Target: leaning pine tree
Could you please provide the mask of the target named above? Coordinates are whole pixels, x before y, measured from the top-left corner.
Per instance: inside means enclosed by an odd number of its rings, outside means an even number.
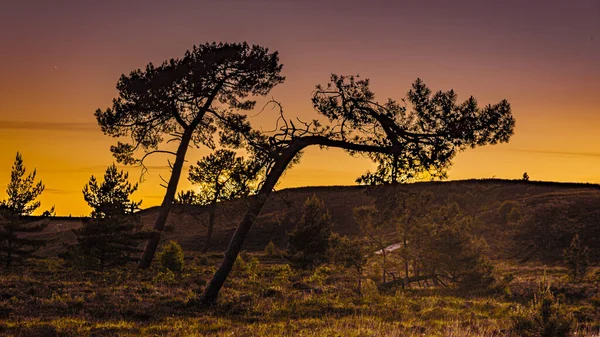
[[[266,177],[260,189],[232,237],[223,261],[206,287],[200,301],[204,305],[211,305],[215,303],[219,292],[230,272],[252,225],[279,179],[290,165],[298,162],[303,150],[311,146],[318,146],[322,148],[340,148],[352,153],[395,155],[407,162],[417,172],[433,170],[441,172],[450,165],[451,161],[458,152],[467,148],[508,141],[513,132],[514,121],[509,104],[505,99],[496,104],[479,107],[473,96],[461,103],[457,101],[457,95],[452,91],[433,93],[419,78],[413,85],[407,96],[410,109],[390,99],[382,103],[375,101],[375,95],[369,88],[369,81],[350,77],[332,75],[330,84],[317,87],[312,99],[313,105],[319,114],[326,118],[326,122],[315,120],[311,122],[294,121],[284,118],[282,110],[278,129],[269,135],[253,129],[247,119],[239,115],[229,114],[225,110],[218,118],[223,122],[225,131],[222,138],[228,138],[229,145],[241,145],[245,142],[257,160],[265,160]]]
[[[77,238],[76,252],[90,264],[100,270],[109,267],[123,264],[136,259],[132,254],[139,254],[141,241],[147,238],[147,232],[142,231],[142,224],[134,212],[138,209],[141,202],[130,201],[130,195],[137,190],[137,184],[133,185],[128,181],[128,174],[122,171],[118,171],[114,164],[107,168],[101,184],[93,175],[83,189],[84,199],[93,210],[89,221],[85,222],[81,228],[74,230]]]
[[[0,255],[3,260],[5,268],[8,269],[12,266],[14,262],[22,262],[28,257],[32,256],[34,252],[46,244],[47,240],[25,235],[31,233],[41,232],[47,227],[48,223],[40,220],[36,221],[27,217],[40,207],[40,201],[36,201],[45,188],[41,181],[35,182],[36,170],[26,176],[26,171],[21,154],[17,152],[16,158],[11,173],[11,179],[6,190],[8,199],[0,201]],[[52,210],[44,212],[44,216],[52,213]]]
[[[145,269],[151,265],[170,211],[175,200],[178,184],[188,149],[192,146],[214,148],[215,120],[222,110],[241,116],[256,105],[251,96],[265,95],[274,87],[285,79],[280,74],[282,68],[278,54],[258,45],[251,46],[245,43],[208,43],[195,46],[181,58],[168,60],[159,65],[148,64],[145,69],[134,70],[129,75],[122,75],[117,84],[118,97],[113,100],[112,106],[105,110],[97,109],[95,116],[104,133],[117,138],[130,137],[130,142],[119,142],[110,148],[119,163],[143,165],[145,157],[158,153],[174,156],[172,167],[164,198],[153,226],[155,230],[148,240],[138,266]],[[177,151],[172,151],[162,146],[173,141]]]

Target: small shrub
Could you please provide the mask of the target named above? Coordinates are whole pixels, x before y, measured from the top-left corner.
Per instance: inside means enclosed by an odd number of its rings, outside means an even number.
[[[267,245],[264,250],[265,256],[272,258],[278,257],[279,255],[279,254],[278,250],[273,241],[270,241]]]
[[[313,273],[309,278],[308,280],[313,283],[314,283],[320,287],[322,287],[327,279],[332,273],[332,269],[329,267],[324,265],[320,265],[322,266],[317,267]]]
[[[164,246],[159,256],[160,265],[164,269],[179,273],[183,270],[184,264],[184,255],[183,251],[181,247],[176,241],[171,241]]]
[[[550,285],[544,280],[540,283],[538,291],[533,300],[527,307],[518,307],[512,317],[512,331],[514,336],[527,337],[566,337],[571,335],[575,328],[576,322],[573,315],[562,305],[558,301],[550,289]]]
[[[254,256],[249,255],[246,251],[240,253],[237,258],[234,267],[234,273],[241,277],[247,278],[247,279],[252,281],[258,279],[258,271],[260,263],[258,259]]]
[[[290,278],[292,274],[292,270],[289,264],[285,264],[283,265],[278,267],[274,279],[275,283],[280,284],[287,284],[290,280]]]

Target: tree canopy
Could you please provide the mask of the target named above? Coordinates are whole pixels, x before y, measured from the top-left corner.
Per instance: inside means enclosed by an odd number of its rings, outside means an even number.
[[[278,53],[257,45],[251,46],[245,43],[208,43],[194,47],[181,58],[168,60],[157,66],[149,63],[145,69],[134,70],[128,75],[122,75],[117,84],[118,95],[110,108],[96,111],[95,116],[104,133],[114,137],[130,137],[130,142],[119,142],[110,148],[119,163],[143,165],[145,159],[149,154],[160,153],[174,155],[175,159],[171,166],[171,173],[160,211],[154,223],[155,234],[151,236],[147,243],[139,265],[142,269],[150,266],[175,197],[179,180],[189,145],[215,148],[214,134],[216,130],[215,119],[219,112],[225,110],[233,114],[252,109],[256,102],[248,97],[252,95],[265,95],[276,85],[284,81],[284,77],[280,75],[282,67]],[[179,143],[175,152],[159,146],[172,141]],[[135,157],[138,150],[142,151],[142,157]]]
[[[46,239],[31,237],[25,237],[21,234],[40,232],[44,230],[49,224],[45,221],[34,221],[27,217],[40,207],[41,203],[36,200],[44,190],[45,187],[41,181],[35,182],[36,172],[35,168],[30,174],[26,175],[26,168],[24,165],[22,156],[18,151],[11,172],[11,178],[6,191],[8,198],[0,202],[0,253],[3,258],[5,266],[8,270],[15,261],[22,262],[40,248],[46,244]],[[54,207],[51,211],[44,211],[44,215],[52,214]]]
[[[75,259],[81,259],[85,264],[94,266],[101,270],[109,266],[119,265],[132,260],[132,254],[140,252],[139,247],[140,241],[147,238],[148,233],[143,231],[140,219],[133,213],[139,209],[141,202],[132,201],[129,196],[137,190],[137,184],[131,184],[128,180],[128,174],[123,171],[119,171],[117,165],[113,164],[106,169],[102,183],[92,176],[82,190],[85,201],[92,207],[91,218],[83,222],[83,227],[74,230],[77,237],[77,243],[72,254]]]
[[[230,150],[220,149],[198,161],[196,166],[191,165],[188,179],[194,184],[198,186],[199,193],[181,194],[181,199],[186,199],[195,198],[194,202],[203,205],[209,205],[209,218],[206,239],[201,252],[205,253],[208,251],[214,227],[215,220],[216,204],[218,202],[230,200],[249,195],[256,188],[257,174],[257,169],[260,170],[260,166],[256,166],[252,161],[237,156],[235,152]]]
[[[36,209],[40,207],[41,202],[36,200],[41,194],[44,191],[45,187],[41,181],[35,182],[36,172],[35,168],[30,174],[26,175],[26,168],[24,165],[22,156],[18,151],[11,172],[11,178],[6,191],[7,195],[7,199],[2,201],[1,204],[10,211],[20,216],[32,214]]]
[[[220,105],[236,110],[251,110],[254,106],[256,101],[246,98],[250,95],[265,95],[276,85],[285,79],[280,74],[282,68],[277,52],[270,53],[268,49],[257,45],[251,46],[245,43],[207,43],[196,46],[186,52],[183,58],[167,60],[158,66],[149,63],[144,70],[140,69],[134,70],[128,75],[122,75],[117,83],[118,97],[113,100],[112,107],[105,110],[97,109],[95,116],[104,133],[114,137],[130,136],[131,143],[120,143],[110,148],[119,162],[138,163],[142,160],[133,157],[138,149],[144,150],[146,154],[159,151],[159,145],[165,141],[165,136],[182,140],[183,134],[188,131],[191,142],[195,145],[215,146],[212,133],[216,130],[212,119],[204,114],[212,112]]]

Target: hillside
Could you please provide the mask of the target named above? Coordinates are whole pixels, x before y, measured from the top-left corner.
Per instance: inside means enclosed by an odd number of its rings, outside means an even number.
[[[286,189],[273,193],[260,214],[246,241],[244,249],[251,251],[261,250],[271,241],[281,248],[286,247],[286,232],[294,227],[293,219],[299,216],[304,201],[313,194],[324,200],[334,222],[334,230],[339,234],[352,236],[360,234],[360,229],[353,216],[353,208],[373,203],[371,196],[394,189],[413,192],[430,191],[434,196],[434,207],[444,204],[449,200],[457,201],[462,210],[475,219],[474,232],[485,237],[490,247],[491,255],[504,258],[520,258],[529,254],[525,249],[530,244],[529,237],[535,238],[539,235],[554,235],[550,240],[546,237],[536,238],[545,245],[540,252],[549,259],[559,258],[563,247],[569,242],[575,232],[581,233],[585,244],[600,254],[600,185],[567,183],[537,182],[514,180],[485,179],[443,182],[424,182],[404,185],[375,187],[363,186],[310,187]],[[177,205],[168,219],[165,239],[177,240],[187,251],[198,251],[204,239],[208,218],[207,208],[200,206]],[[212,251],[223,251],[248,205],[248,198],[218,204]],[[44,251],[51,254],[74,242],[75,237],[71,230],[80,226],[84,218],[57,217],[51,219],[47,229],[42,235],[53,239]],[[502,203],[509,203],[517,208],[524,219],[520,221],[533,225],[523,228],[508,222],[498,213]],[[143,222],[150,227],[157,213],[158,207],[153,207],[140,212]]]
[[[248,250],[262,250],[269,241],[274,241],[278,247],[286,247],[286,232],[293,228],[293,223],[287,219],[297,217],[305,200],[313,194],[322,199],[329,210],[335,224],[333,229],[340,234],[353,236],[359,234],[360,230],[353,216],[353,208],[372,203],[369,193],[378,193],[391,188],[412,192],[429,191],[434,194],[434,205],[442,205],[449,199],[458,202],[462,209],[477,220],[473,231],[485,237],[490,246],[492,255],[500,257],[519,257],[522,241],[515,240],[516,230],[515,225],[508,224],[499,214],[498,208],[507,201],[515,203],[524,217],[535,219],[541,218],[551,210],[559,213],[548,222],[565,220],[564,224],[556,223],[560,231],[561,225],[568,234],[560,240],[570,241],[572,231],[587,231],[586,241],[591,247],[598,241],[600,229],[595,219],[600,219],[600,185],[487,179],[443,182],[425,182],[396,186],[373,187],[357,186],[314,187],[286,189],[273,193],[263,209],[249,235],[244,248]],[[168,219],[167,225],[174,230],[165,235],[167,239],[177,240],[187,250],[199,250],[203,241],[207,216],[205,207],[197,206],[178,206]],[[247,206],[248,200],[244,199],[219,204],[212,250],[219,251],[224,250]],[[145,223],[150,225],[157,213],[157,207],[143,210],[142,216]],[[285,217],[288,212],[291,216]]]

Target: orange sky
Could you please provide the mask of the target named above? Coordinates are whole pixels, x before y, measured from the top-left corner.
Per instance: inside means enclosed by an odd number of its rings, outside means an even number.
[[[450,179],[495,177],[519,179],[526,170],[533,180],[571,181],[600,183],[600,108],[596,99],[600,94],[600,3],[596,0],[552,1],[453,1],[437,0],[421,1],[274,1],[40,1],[26,0],[0,3],[0,190],[5,190],[16,151],[22,152],[27,168],[35,168],[47,187],[41,199],[43,209],[56,205],[57,215],[82,215],[90,213],[80,191],[91,175],[100,175],[113,160],[108,147],[115,141],[102,134],[93,117],[95,109],[108,107],[116,93],[114,88],[120,74],[173,57],[179,57],[194,44],[210,41],[248,41],[279,51],[287,79],[269,95],[282,102],[289,116],[314,117],[309,98],[315,84],[327,82],[330,73],[357,74],[369,78],[379,99],[402,98],[416,77],[421,77],[433,90],[455,89],[461,99],[473,94],[482,104],[493,103],[505,98],[511,103],[517,123],[511,143],[470,150],[458,155],[450,172]],[[314,185],[348,185],[373,165],[365,158],[352,158],[341,151],[309,149],[300,164],[288,172],[279,187]],[[166,157],[155,157],[148,177],[134,196],[146,207],[158,204],[163,196],[159,175],[167,176]],[[271,114],[264,113],[253,120],[270,129]],[[189,161],[194,163],[205,151],[190,152]],[[134,180],[140,177],[138,168],[128,169]],[[190,188],[184,176],[179,189]]]

